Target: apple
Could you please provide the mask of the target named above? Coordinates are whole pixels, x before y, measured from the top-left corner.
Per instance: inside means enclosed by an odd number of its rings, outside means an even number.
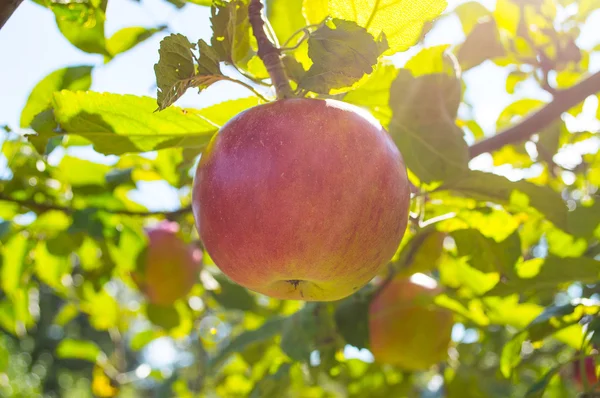
[[[434,280],[422,274],[417,274],[411,278],[397,277],[393,279],[379,290],[370,303],[369,312],[369,339],[370,349],[377,362],[396,365],[408,371],[414,371],[425,370],[446,359],[454,321],[452,312],[446,309],[435,306],[431,300],[441,291]]]
[[[589,356],[584,359],[583,368],[587,379],[587,384],[590,388],[595,385],[599,381],[598,376],[596,372],[596,363],[594,357]],[[582,372],[580,361],[577,360],[572,363],[573,369],[573,377],[575,382],[579,389],[583,391],[584,385],[582,376]]]
[[[196,225],[208,253],[222,272],[235,282],[249,289],[274,298],[313,301],[332,301],[348,296],[369,282],[392,258],[404,234],[408,220],[409,200],[409,184],[403,159],[389,135],[373,117],[358,107],[334,100],[297,98],[281,100],[247,109],[226,123],[214,137],[201,158],[196,172],[192,194],[192,203]]]
[[[148,243],[147,247],[138,258],[138,267],[132,274],[133,279],[150,303],[160,306],[169,306],[177,300],[186,296],[197,281],[201,266],[202,252],[199,248],[186,243],[178,236],[179,226],[176,222],[164,221],[145,230]]]

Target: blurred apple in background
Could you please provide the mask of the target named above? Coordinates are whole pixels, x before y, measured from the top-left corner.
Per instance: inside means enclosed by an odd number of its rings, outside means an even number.
[[[454,322],[453,315],[449,310],[434,306],[432,299],[441,292],[437,287],[436,281],[422,274],[415,274],[412,278],[397,277],[391,281],[378,292],[371,302],[369,310],[369,327],[370,349],[376,361],[396,365],[406,370],[415,371],[428,369],[433,365],[446,359]]]
[[[150,303],[161,306],[169,306],[177,300],[186,296],[197,281],[202,261],[202,253],[201,249],[185,242],[178,236],[179,226],[176,222],[163,221],[158,224],[146,229],[146,234],[148,241],[148,246],[140,255],[138,259],[138,267],[132,274],[134,281]]]

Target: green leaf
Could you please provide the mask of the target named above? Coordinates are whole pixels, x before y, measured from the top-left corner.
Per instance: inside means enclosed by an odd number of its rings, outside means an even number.
[[[245,331],[234,338],[212,358],[208,361],[207,368],[213,372],[217,370],[224,361],[228,359],[230,355],[237,352],[241,352],[251,345],[257,343],[267,340],[280,333],[283,325],[287,318],[276,316],[274,316],[265,321],[260,327],[254,330]]]
[[[60,291],[64,289],[62,282],[62,278],[71,271],[71,264],[68,257],[64,256],[57,256],[51,253],[47,247],[48,243],[47,241],[39,241],[34,251],[35,267],[36,274],[40,280],[56,290]]]
[[[577,0],[578,6],[578,10],[574,17],[577,21],[584,22],[592,13],[600,8],[600,1],[596,0]]]
[[[179,326],[181,320],[179,313],[175,307],[165,307],[156,305],[149,303],[146,307],[146,314],[148,318],[153,324],[167,330],[173,329]]]
[[[95,363],[99,359],[104,355],[98,345],[91,341],[84,340],[64,339],[58,345],[56,349],[56,354],[58,358],[79,359]]]
[[[196,48],[195,44],[190,43],[186,37],[180,34],[172,34],[161,41],[159,52],[159,60],[154,67],[158,89],[157,94],[157,102],[159,106],[159,110],[163,110],[172,104],[185,93],[188,88],[197,87],[200,91],[220,80],[226,79],[220,69],[218,56],[214,49],[209,46],[202,39],[198,43],[200,56],[196,58],[192,50]],[[196,59],[198,64],[197,69],[194,63]]]
[[[244,66],[254,54],[250,44],[250,24],[248,18],[248,0],[233,0],[226,2],[222,0],[215,0],[211,9],[211,21],[213,34],[211,40],[211,44],[220,61],[224,61],[238,65]]]
[[[103,289],[98,293],[90,295],[82,305],[82,312],[88,312],[90,324],[97,330],[107,330],[116,326],[119,319],[119,306],[114,297],[110,295],[107,291]]]
[[[424,75],[416,78],[406,69],[399,71],[396,79],[392,85],[390,97],[390,104],[393,114],[389,129],[408,167],[422,182],[443,181],[466,172],[469,158],[467,145],[463,138],[463,132],[454,124],[461,96],[461,87],[459,79],[443,74]]]
[[[358,348],[368,348],[369,340],[368,318],[370,301],[372,297],[372,289],[368,288],[364,288],[353,295],[340,302],[336,308],[334,316],[337,328],[339,332],[348,344],[352,345]]]
[[[531,112],[540,108],[546,103],[542,100],[530,98],[523,98],[512,103],[505,107],[500,114],[496,123],[497,129],[502,129],[514,124],[522,118],[530,114]]]
[[[256,97],[247,97],[223,102],[204,108],[197,110],[188,109],[187,111],[192,112],[208,120],[220,128],[222,126],[235,116],[244,111],[260,104],[260,100]]]
[[[277,397],[285,397],[291,383],[290,372],[291,363],[285,363],[279,366],[276,372],[263,378],[255,385],[250,394],[250,398]]]
[[[110,166],[93,162],[79,158],[67,155],[62,158],[61,161],[56,169],[52,171],[55,177],[59,180],[69,185],[77,187],[93,185],[105,185],[105,175],[111,170]]]
[[[68,302],[63,305],[58,312],[51,323],[64,327],[79,314],[79,312],[77,305],[71,302]]]
[[[297,31],[305,26],[305,21],[302,12],[302,0],[289,0],[285,1],[275,0],[267,0],[266,3],[267,17],[276,35],[281,46]]]
[[[385,128],[389,125],[392,114],[389,104],[390,88],[398,73],[398,69],[392,65],[388,64],[384,64],[377,67],[373,73],[365,82],[365,83],[350,91],[344,96],[343,101],[359,106],[367,108],[373,116],[377,118]]]
[[[587,331],[592,334],[591,335],[590,340],[590,344],[596,345],[600,344],[600,318],[597,313],[594,318],[589,322],[587,326]]]
[[[5,373],[8,368],[10,360],[10,353],[6,346],[3,342],[0,341],[0,373]]]
[[[596,199],[592,204],[582,203],[578,203],[577,207],[572,211],[568,213],[568,218],[569,232],[578,237],[591,238],[599,227],[600,223],[600,199]]]
[[[218,293],[213,291],[210,292],[211,294],[219,304],[228,309],[235,309],[245,311],[250,311],[254,309],[256,305],[254,297],[243,287],[230,281],[227,277],[219,275],[215,275],[215,278],[218,282],[220,286],[220,290]]]
[[[540,186],[524,181],[513,182],[504,177],[497,175],[480,171],[469,171],[455,180],[449,181],[439,188],[441,190],[450,190],[478,200],[487,200],[502,204],[508,204],[515,199],[515,193],[519,192],[525,195],[525,199],[529,202],[523,205],[533,207],[546,216],[555,225],[564,230],[568,230],[567,215],[567,208],[559,195],[549,187],[545,186]]]
[[[483,272],[499,272],[505,275],[510,275],[514,274],[513,268],[516,262],[521,255],[521,244],[518,232],[516,231],[505,240],[501,242],[497,242],[491,238],[485,237],[482,233],[475,229],[462,229],[451,233],[456,243],[458,254],[460,256],[469,256],[468,262],[471,266]]]
[[[502,350],[500,361],[500,369],[502,374],[505,378],[509,378],[512,373],[512,370],[520,364],[521,360],[521,353],[522,345],[527,339],[527,333],[519,333],[510,340],[504,346]]]
[[[105,15],[107,0],[90,2],[63,4],[52,2],[50,7],[55,15],[58,27],[61,32],[74,46],[87,53],[96,53],[105,55],[109,55],[106,50],[105,35]]]
[[[34,147],[39,154],[47,155],[58,145],[62,142],[63,137],[56,134],[59,129],[52,109],[49,109],[36,115],[31,122],[31,127],[35,132],[35,134],[26,134],[26,136],[29,141]]]
[[[127,185],[135,188],[135,183],[133,179],[133,173],[135,169],[133,168],[120,169],[114,168],[105,174],[104,179],[109,186],[114,187],[121,185]]]
[[[567,128],[562,120],[561,120],[550,125],[539,132],[536,145],[540,158],[552,166],[553,162],[553,157],[558,151],[560,144],[560,138],[562,131]]]
[[[318,348],[318,338],[328,327],[329,316],[328,309],[324,304],[320,303],[311,302],[306,304],[303,308],[295,313],[285,321],[282,332],[280,345],[283,352],[292,359],[298,361],[308,362],[311,352]]]
[[[204,147],[219,127],[196,115],[180,108],[173,107],[154,114],[155,102],[152,98],[128,95],[106,94],[91,92],[75,92],[63,91],[54,95],[54,110],[57,121],[67,133],[79,135],[91,141],[97,151],[104,154],[114,154],[118,155],[129,152],[143,152],[172,147]]]
[[[136,27],[127,27],[120,30],[113,34],[106,42],[106,49],[110,55],[110,57],[114,57],[117,55],[127,51],[149,38],[153,35],[166,29],[165,25],[154,28]]]
[[[3,291],[9,295],[15,293],[21,286],[23,273],[25,272],[26,266],[26,258],[29,240],[25,234],[21,233],[14,235],[2,248],[2,261],[0,284]]]
[[[152,341],[162,336],[163,333],[153,330],[145,330],[138,333],[133,336],[130,341],[130,348],[134,351],[138,351],[140,350]]]
[[[404,246],[399,254],[398,259],[394,261],[397,275],[402,275],[409,276],[416,273],[425,273],[437,268],[441,256],[443,251],[443,244],[446,234],[431,228],[422,229]]]
[[[465,36],[468,36],[469,34],[480,21],[490,16],[491,12],[484,6],[480,3],[475,1],[469,1],[464,3],[460,4],[454,9],[454,13],[458,16],[462,26]]]
[[[543,398],[545,392],[550,382],[555,375],[559,373],[561,366],[556,366],[544,374],[544,376],[535,383],[529,387],[526,393],[525,398]]]
[[[445,54],[450,45],[439,45],[437,46],[425,48],[408,60],[403,68],[409,70],[414,77],[418,77],[424,75],[441,73],[456,76],[455,66],[451,59]]]
[[[303,0],[302,13],[307,23],[312,24],[320,23],[330,16],[329,11],[328,0]]]
[[[466,257],[460,258],[456,258],[451,256],[443,255],[439,265],[440,279],[444,285],[454,288],[459,289],[464,296],[469,297],[480,296],[493,288],[498,282],[500,278],[498,273],[494,272],[489,273],[485,273],[469,265]],[[458,312],[479,324],[484,324],[488,321],[482,312],[475,312],[471,309],[466,314],[461,311]]]
[[[579,328],[576,332],[577,339],[572,341],[564,340],[566,336],[564,332],[574,327],[584,315],[598,312],[598,306],[592,306],[588,307],[581,304],[569,304],[561,306],[552,306],[547,308],[534,319],[522,330],[518,333],[504,346],[501,357],[501,371],[504,376],[508,378],[511,374],[513,369],[521,362],[521,347],[524,342],[530,340],[534,343],[542,340],[549,336],[556,334],[561,341],[566,342],[575,348],[580,348],[583,337],[583,331]],[[544,385],[538,385],[536,388],[532,387],[530,391],[540,393],[539,388],[542,388],[541,392],[543,392]],[[557,335],[562,333],[562,339]],[[542,396],[533,394],[532,396]]]
[[[0,221],[0,242],[2,242],[5,236],[6,237],[7,237],[11,231],[12,227],[12,223],[9,221]]]
[[[389,42],[389,54],[407,50],[417,42],[422,32],[425,23],[431,21],[439,16],[447,6],[447,0],[331,0],[327,2],[323,0],[304,0],[304,13],[309,23],[318,23],[322,21],[324,16],[353,21],[364,28],[376,38],[384,32]]]
[[[507,77],[506,84],[506,91],[511,94],[514,94],[516,86],[530,77],[529,73],[518,70],[514,70],[509,73]]]
[[[323,25],[313,32],[308,40],[308,54],[314,63],[299,82],[300,88],[318,93],[328,93],[333,89],[339,89],[351,86],[366,74],[370,74],[377,63],[379,57],[387,48],[387,43],[384,35],[378,37],[377,41],[363,28],[352,22],[334,18],[330,23]]]
[[[586,251],[588,246],[586,240],[583,238],[577,238],[556,228],[549,227],[544,234],[547,241],[549,253],[560,257],[578,257],[583,255]]]
[[[67,232],[70,234],[74,234],[81,233],[90,236],[101,241],[104,237],[104,226],[101,218],[99,218],[97,210],[90,208],[80,210],[76,210],[73,214],[73,221]],[[96,244],[93,249],[97,249]]]
[[[25,105],[21,113],[20,126],[25,128],[30,126],[36,115],[51,108],[52,104],[53,94],[64,89],[76,91],[77,90],[87,90],[91,87],[92,80],[91,76],[92,66],[77,66],[75,67],[69,67],[56,70],[51,73],[38,82],[31,92]]]
[[[585,315],[589,315],[597,313],[600,307],[596,305],[592,305],[588,306],[583,304],[566,304],[546,307],[543,312],[534,319],[525,329],[529,334],[529,339],[535,342],[541,341],[551,335],[570,326],[577,324]]]
[[[493,296],[497,295],[502,296],[518,293],[524,293],[533,290],[537,290],[553,288],[560,284],[573,282],[594,283],[600,278],[600,262],[593,259],[584,257],[576,258],[563,258],[551,256],[544,260],[538,273],[531,277],[527,278],[513,278],[500,282],[490,291],[486,295]]]
[[[462,45],[458,49],[457,55],[460,65],[463,70],[467,70],[476,66],[489,59],[493,59],[504,56],[506,52],[500,40],[499,34],[495,20],[490,18],[479,23],[475,26]]]
[[[184,0],[187,2],[193,4],[202,6],[206,6],[210,7],[212,5],[213,1],[214,0]]]
[[[158,90],[157,95],[157,101],[159,105],[159,109],[164,109],[176,101],[191,85],[191,80],[195,74],[194,55],[192,51],[196,47],[184,35],[178,34],[171,34],[163,39],[160,44],[159,53],[159,62],[154,66]]]
[[[6,331],[14,335],[22,336],[22,327],[18,331],[17,323],[15,317],[15,310],[13,302],[7,299],[2,299],[0,302],[0,327]]]

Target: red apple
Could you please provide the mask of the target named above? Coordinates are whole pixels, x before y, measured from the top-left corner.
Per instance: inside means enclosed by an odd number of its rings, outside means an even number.
[[[405,166],[399,152],[388,134],[375,119],[357,107],[339,101],[310,99],[286,99],[254,107],[239,114],[222,127],[202,156],[196,173],[192,196],[195,221],[206,249],[219,268],[235,282],[252,290],[275,298],[323,301],[337,300],[347,296],[364,286],[393,256],[404,234],[408,219],[409,187]]]
[[[452,313],[448,310],[435,306],[432,302],[432,298],[440,292],[433,279],[420,275],[424,281],[412,280],[408,278],[398,277],[387,284],[371,301],[369,311],[369,331],[370,349],[376,361],[396,365],[404,369],[412,371],[425,370],[446,358],[454,322]]]
[[[587,379],[587,384],[590,388],[594,385],[599,381],[596,371],[596,365],[594,357],[585,357],[583,365],[585,376]],[[572,363],[573,369],[573,377],[575,382],[579,389],[583,391],[584,387],[582,372],[580,361],[577,360]]]
[[[134,280],[149,302],[161,306],[167,306],[172,304],[177,300],[186,296],[197,281],[199,272],[201,267],[202,251],[198,248],[185,243],[178,235],[179,226],[176,222],[164,221],[146,230],[148,244],[147,248],[138,259],[138,267],[132,274]]]

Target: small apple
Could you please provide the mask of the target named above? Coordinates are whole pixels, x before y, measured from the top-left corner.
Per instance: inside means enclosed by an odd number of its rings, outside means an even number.
[[[589,356],[584,359],[583,365],[585,376],[587,380],[587,384],[590,388],[595,385],[599,381],[598,376],[596,372],[596,363],[594,357]],[[582,391],[584,390],[584,384],[582,374],[582,369],[580,361],[577,360],[572,362],[573,370],[573,378],[578,388]]]
[[[197,281],[201,266],[202,252],[199,248],[187,244],[178,236],[179,226],[176,222],[164,221],[157,225],[146,229],[146,234],[148,241],[148,245],[138,258],[138,267],[132,274],[133,279],[150,303],[161,306],[169,306],[177,300],[186,296]]]
[[[389,135],[374,118],[360,108],[339,101],[299,98],[282,100],[257,106],[243,112],[227,122],[215,136],[202,156],[196,172],[192,196],[193,208],[196,224],[206,249],[218,267],[235,282],[249,289],[275,298],[311,301],[332,301],[348,296],[369,282],[392,258],[404,234],[408,220],[409,198],[409,185],[402,157]]]
[[[446,358],[454,322],[452,313],[448,310],[435,306],[431,299],[441,291],[434,280],[422,274],[417,274],[411,278],[397,277],[392,280],[379,291],[370,303],[369,312],[369,331],[370,349],[376,361],[395,365],[410,371],[425,370]]]

